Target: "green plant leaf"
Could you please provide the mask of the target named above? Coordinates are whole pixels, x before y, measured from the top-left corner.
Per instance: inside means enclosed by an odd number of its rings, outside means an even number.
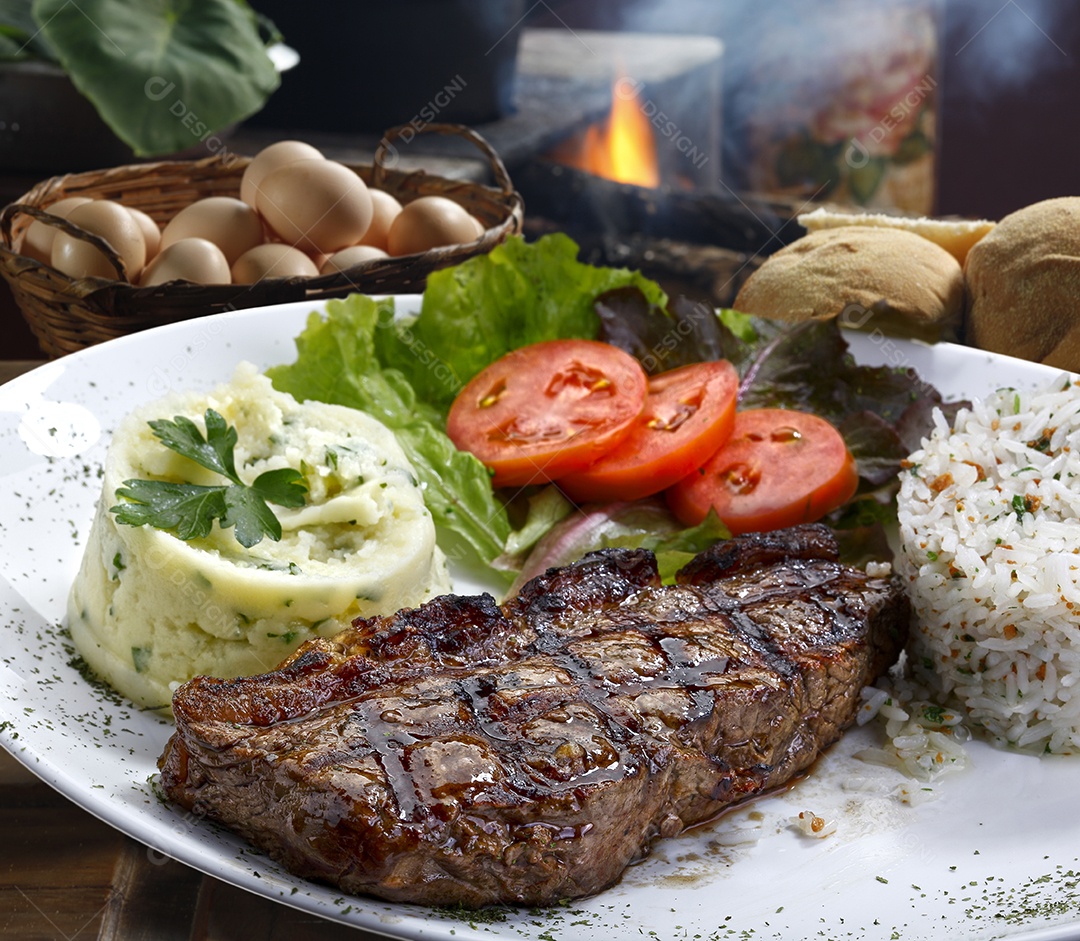
[[[537,541],[555,525],[574,511],[574,504],[554,485],[548,485],[526,496],[526,517],[520,528],[513,530],[507,540],[505,556],[501,559],[510,560],[509,567],[520,569],[525,553],[534,546]]]
[[[110,508],[119,522],[134,526],[149,525],[164,530],[175,531],[180,539],[187,540],[206,537],[210,533],[213,520],[226,514],[226,506],[222,487],[133,479],[124,481],[124,487],[117,489],[117,496],[129,501]]]
[[[235,482],[239,482],[233,461],[233,451],[238,439],[236,429],[228,426],[223,417],[214,410],[208,408],[205,412],[204,419],[207,429],[206,439],[192,420],[180,415],[175,416],[173,420],[161,419],[148,422],[156,437],[167,447],[205,468],[228,477]]]
[[[103,119],[138,155],[160,155],[184,150],[260,109],[280,79],[266,52],[257,21],[247,4],[231,0],[146,0],[137,4],[126,0],[34,0],[32,9],[35,20],[79,91],[93,103]]]
[[[29,57],[25,49],[25,41],[20,42],[20,38],[6,31],[0,25],[0,61],[11,61]]]
[[[245,548],[251,548],[267,536],[278,542],[282,537],[282,527],[265,500],[293,508],[304,505],[307,485],[302,473],[289,467],[261,473],[250,487],[242,482],[235,469],[234,449],[238,439],[237,431],[214,409],[207,408],[204,415],[207,433],[204,439],[197,425],[185,416],[147,422],[164,446],[198,464],[231,480],[229,485],[200,485],[162,480],[127,479],[116,495],[127,501],[110,508],[119,523],[135,526],[148,525],[175,533],[180,539],[204,538],[210,534],[214,519],[220,520],[221,528],[235,527],[234,536]]]
[[[638,501],[585,506],[566,515],[538,540],[524,561],[510,592],[514,593],[528,580],[551,567],[569,564],[590,551],[607,548],[644,548],[654,552],[662,579],[671,582],[675,572],[694,556],[719,540],[730,538],[730,532],[712,511],[699,526],[685,528],[672,514],[660,497]]]
[[[677,571],[692,560],[697,555],[719,541],[730,539],[732,534],[711,508],[704,520],[695,526],[664,533],[648,530],[628,536],[608,540],[606,544],[631,548],[646,548],[655,553],[661,580],[668,584],[673,582]]]
[[[280,468],[262,473],[250,484],[250,489],[262,499],[284,507],[297,508],[302,506],[306,503],[307,485],[302,474],[293,468]]]
[[[276,541],[281,540],[282,532],[280,522],[261,496],[250,487],[234,484],[224,489],[223,494],[225,512],[221,517],[220,525],[224,528],[235,527],[234,535],[237,541],[246,548],[251,548],[259,543],[265,535]]]

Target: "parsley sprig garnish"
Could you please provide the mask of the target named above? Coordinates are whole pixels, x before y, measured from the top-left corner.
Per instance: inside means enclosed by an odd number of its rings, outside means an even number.
[[[204,416],[206,431],[205,439],[194,421],[182,416],[148,422],[156,437],[169,449],[228,479],[232,483],[212,486],[158,480],[130,479],[116,493],[127,501],[111,508],[119,523],[135,526],[146,525],[173,532],[184,541],[209,536],[214,520],[219,520],[222,528],[235,527],[235,539],[246,548],[256,545],[266,536],[277,542],[282,534],[280,523],[267,502],[287,507],[298,507],[304,504],[307,487],[302,474],[291,467],[263,472],[249,485],[242,482],[235,469],[234,449],[238,439],[237,431],[216,411],[208,408]]]

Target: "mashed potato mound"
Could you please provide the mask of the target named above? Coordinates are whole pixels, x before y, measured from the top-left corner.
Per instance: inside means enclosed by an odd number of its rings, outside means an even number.
[[[76,646],[91,668],[121,693],[147,708],[166,707],[176,686],[197,674],[228,677],[269,671],[306,639],[336,634],[357,617],[396,611],[450,590],[444,558],[435,543],[435,528],[413,470],[391,431],[370,416],[351,408],[314,402],[302,403],[276,389],[252,364],[243,363],[231,382],[209,393],[176,393],[130,413],[116,431],[106,461],[103,489],[82,563],[68,600],[69,626]],[[234,463],[246,483],[265,471],[287,467],[302,471],[309,489],[304,507],[271,506],[284,531],[279,543],[266,538],[248,550],[216,523],[208,538],[186,542],[163,530],[118,524],[109,509],[120,501],[115,494],[125,480],[138,477],[220,485],[222,479],[162,445],[147,423],[184,414],[204,430],[204,410],[214,408],[238,431]]]

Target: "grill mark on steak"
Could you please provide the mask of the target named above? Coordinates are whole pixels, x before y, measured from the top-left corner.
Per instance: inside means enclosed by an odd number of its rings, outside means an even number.
[[[416,609],[359,621],[333,640],[311,640],[271,674],[229,680],[198,677],[177,690],[172,706],[178,726],[160,761],[162,787],[173,800],[232,828],[301,875],[391,900],[474,906],[496,903],[546,904],[603,890],[656,840],[718,815],[727,805],[783,785],[801,772],[855,719],[861,689],[893,663],[905,640],[909,608],[896,583],[840,565],[830,531],[815,525],[725,541],[694,558],[669,586],[661,585],[651,552],[609,549],[533,579],[500,607],[488,596],[442,596]]]

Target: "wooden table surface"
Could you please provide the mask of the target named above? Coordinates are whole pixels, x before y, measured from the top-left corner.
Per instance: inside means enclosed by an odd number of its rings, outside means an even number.
[[[84,811],[46,785],[0,748],[0,941],[183,941],[307,941],[373,941],[379,936],[323,920],[231,886],[152,851]],[[0,383],[36,366],[36,361],[0,361]]]

